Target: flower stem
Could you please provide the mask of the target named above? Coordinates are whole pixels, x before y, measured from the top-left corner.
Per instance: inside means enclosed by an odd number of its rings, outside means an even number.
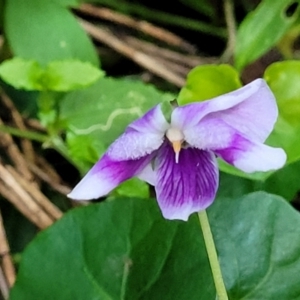
[[[20,130],[20,129],[3,125],[0,125],[0,132],[3,132],[8,133],[14,136],[16,136],[27,139],[43,143],[48,141],[49,137],[46,135],[31,131],[24,130]]]
[[[206,210],[204,210],[199,212],[198,211],[198,215],[203,234],[206,247],[210,264],[215,285],[216,289],[217,297],[218,300],[228,300],[228,298],[225,286],[223,279],[219,262],[211,230],[209,222],[207,215]]]

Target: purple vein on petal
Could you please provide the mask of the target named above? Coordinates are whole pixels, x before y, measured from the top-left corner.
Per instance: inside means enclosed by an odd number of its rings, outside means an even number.
[[[210,205],[214,199],[218,185],[218,170],[215,157],[212,152],[199,150],[195,148],[182,149],[180,155],[178,164],[175,162],[173,150],[169,144],[165,143],[162,148],[158,151],[158,156],[156,161],[157,181],[156,188],[157,200],[162,212],[163,216],[168,219],[176,219],[187,220],[190,214],[204,209]]]

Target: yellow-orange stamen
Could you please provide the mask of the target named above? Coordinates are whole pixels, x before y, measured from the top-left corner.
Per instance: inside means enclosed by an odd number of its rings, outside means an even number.
[[[173,149],[175,153],[175,162],[178,163],[179,161],[179,155],[183,141],[184,141],[184,136],[182,132],[182,131],[177,128],[172,127],[168,129],[166,133],[166,136],[171,143],[173,147]]]
[[[179,159],[179,154],[181,149],[182,141],[173,141],[172,143],[173,149],[175,153],[175,162],[178,163]]]

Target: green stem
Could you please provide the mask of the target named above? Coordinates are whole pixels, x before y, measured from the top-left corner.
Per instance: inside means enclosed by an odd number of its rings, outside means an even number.
[[[50,138],[46,135],[30,131],[21,130],[19,129],[3,125],[0,125],[0,131],[11,134],[11,135],[27,139],[32,140],[43,143],[48,141],[49,139]]]
[[[228,298],[220,267],[216,250],[209,222],[206,211],[204,210],[200,212],[199,211],[198,215],[203,234],[206,247],[210,264],[215,285],[217,294],[217,299],[220,300],[228,300]]]

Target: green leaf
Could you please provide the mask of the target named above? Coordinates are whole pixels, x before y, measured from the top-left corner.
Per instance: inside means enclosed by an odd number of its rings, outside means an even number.
[[[232,67],[229,65],[223,64],[221,65],[205,65],[196,67],[190,71],[187,77],[187,81],[185,86],[181,90],[178,97],[178,104],[183,105],[194,102],[197,102],[210,99],[215,97],[232,91],[237,89],[241,87],[241,83],[239,77],[239,73]]]
[[[35,61],[15,57],[15,58],[5,61],[0,65],[0,77],[7,83],[18,89],[46,91],[53,91],[64,92],[76,89],[80,89],[88,86],[94,83],[101,77],[104,76],[104,73],[89,63],[86,63],[76,60],[53,61],[48,64],[46,68],[44,68]]]
[[[41,75],[43,77],[44,71],[41,67],[36,61],[30,60],[25,60],[21,58],[15,58],[10,60],[4,61],[0,66],[0,76],[5,82],[18,89],[33,90],[42,90],[43,87],[40,82]]]
[[[241,24],[238,30],[235,52],[235,66],[240,70],[258,58],[266,52],[278,42],[292,25],[296,22],[299,15],[300,8],[299,7],[300,0],[290,1],[292,0],[263,0],[254,11],[248,14]],[[296,7],[296,11],[292,9]]]
[[[165,100],[174,99],[174,95],[165,94],[156,90],[153,86],[147,85],[141,82],[121,79],[103,78],[87,89],[75,91],[67,94],[64,99],[60,103],[60,117],[67,124],[66,130],[74,135],[81,136],[89,136],[90,141],[97,140],[103,145],[104,150],[123,132],[128,124],[144,114],[148,110],[157,104]],[[79,143],[77,148],[79,153],[83,148],[90,147],[88,143]],[[67,144],[69,144],[69,135],[67,135]],[[99,156],[103,153],[97,150]],[[91,165],[86,165],[87,169]]]
[[[229,299],[233,300],[248,299],[281,300],[300,299],[300,292],[299,277],[294,275],[300,273],[300,236],[297,229],[300,225],[300,215],[282,198],[262,192],[256,192],[240,198],[218,198],[208,210],[208,214],[210,218],[226,286],[229,293]]]
[[[139,179],[134,177],[120,184],[111,194],[112,197],[132,197],[145,198],[149,198],[149,185],[145,182]]]
[[[205,248],[198,221],[195,216],[188,223],[176,221],[170,222],[163,219],[154,200],[124,199],[117,199],[108,202],[76,209],[67,214],[53,226],[41,233],[25,251],[23,255],[17,281],[10,295],[10,300],[27,299],[33,300],[62,299],[97,299],[101,300],[128,299],[155,299],[163,294],[163,299],[168,300],[196,299],[209,300],[215,299],[215,293]]]
[[[67,141],[68,153],[72,159],[80,169],[82,175],[87,172],[90,167],[97,161],[99,157],[99,153],[103,153],[105,150],[103,143],[98,139],[93,138],[91,135],[77,135],[72,132],[68,131],[67,134]]]
[[[255,191],[266,191],[266,192],[278,195],[284,198],[289,201],[294,200],[297,196],[298,191],[300,191],[300,183],[299,179],[300,167],[300,161],[287,165],[284,167],[271,174],[267,173],[268,177],[267,178],[263,177],[264,173],[255,173],[256,177],[252,177],[242,176],[247,173],[232,175],[230,174],[236,174],[231,170],[228,172],[220,172],[220,182],[218,192],[218,196],[227,197],[239,197],[245,194]]]
[[[80,61],[74,60],[67,60],[63,61],[56,61],[50,62],[47,66],[46,70],[46,74],[44,83],[48,90],[59,91],[69,91],[84,88],[96,82],[99,78],[104,76],[104,72],[95,67],[89,63],[85,63]]]
[[[275,172],[263,182],[260,188],[270,193],[276,194],[281,196],[285,198],[285,199],[289,201],[294,200],[297,196],[297,194],[300,190],[300,182],[299,178],[300,170],[300,161],[298,161],[288,165],[281,169]]]
[[[75,7],[79,6],[83,1],[84,3],[84,0],[51,0],[51,1],[56,3],[62,6],[69,7]]]
[[[165,300],[197,299],[210,300],[215,299],[215,293],[198,220],[194,214],[188,222],[174,221],[167,221],[163,219],[154,200],[126,199],[116,199],[107,202],[76,209],[68,213],[54,225],[41,233],[27,248],[23,255],[17,280],[10,294],[10,300],[29,299],[67,299],[156,299],[162,295]],[[299,299],[300,292],[299,279],[294,275],[300,273],[300,237],[296,229],[300,226],[300,215],[280,197],[261,192],[257,192],[242,197],[230,198],[219,197],[208,210],[208,214],[217,247],[224,279],[231,300],[249,299],[280,300]]]
[[[299,140],[300,133],[300,89],[299,85],[300,79],[300,61],[286,61],[273,64],[266,69],[264,76],[266,80],[276,97],[280,114],[274,130],[268,140],[268,144],[277,146],[284,148],[288,156],[288,163],[296,161],[300,159],[300,138]]]
[[[76,59],[89,62],[95,65],[99,65],[97,54],[92,43],[73,15],[62,5],[50,0],[43,0],[45,1],[35,0],[26,1],[20,0],[11,0],[6,2],[5,10],[4,14],[5,18],[4,22],[5,33],[11,48],[15,56],[19,56],[26,59],[34,60],[43,65],[55,60]]]
[[[255,191],[255,183],[257,182],[240,176],[236,176],[229,173],[226,173],[221,171],[220,174],[219,186],[217,194],[217,197],[221,197],[223,198],[227,197],[234,198],[238,198],[242,196],[251,192]]]

